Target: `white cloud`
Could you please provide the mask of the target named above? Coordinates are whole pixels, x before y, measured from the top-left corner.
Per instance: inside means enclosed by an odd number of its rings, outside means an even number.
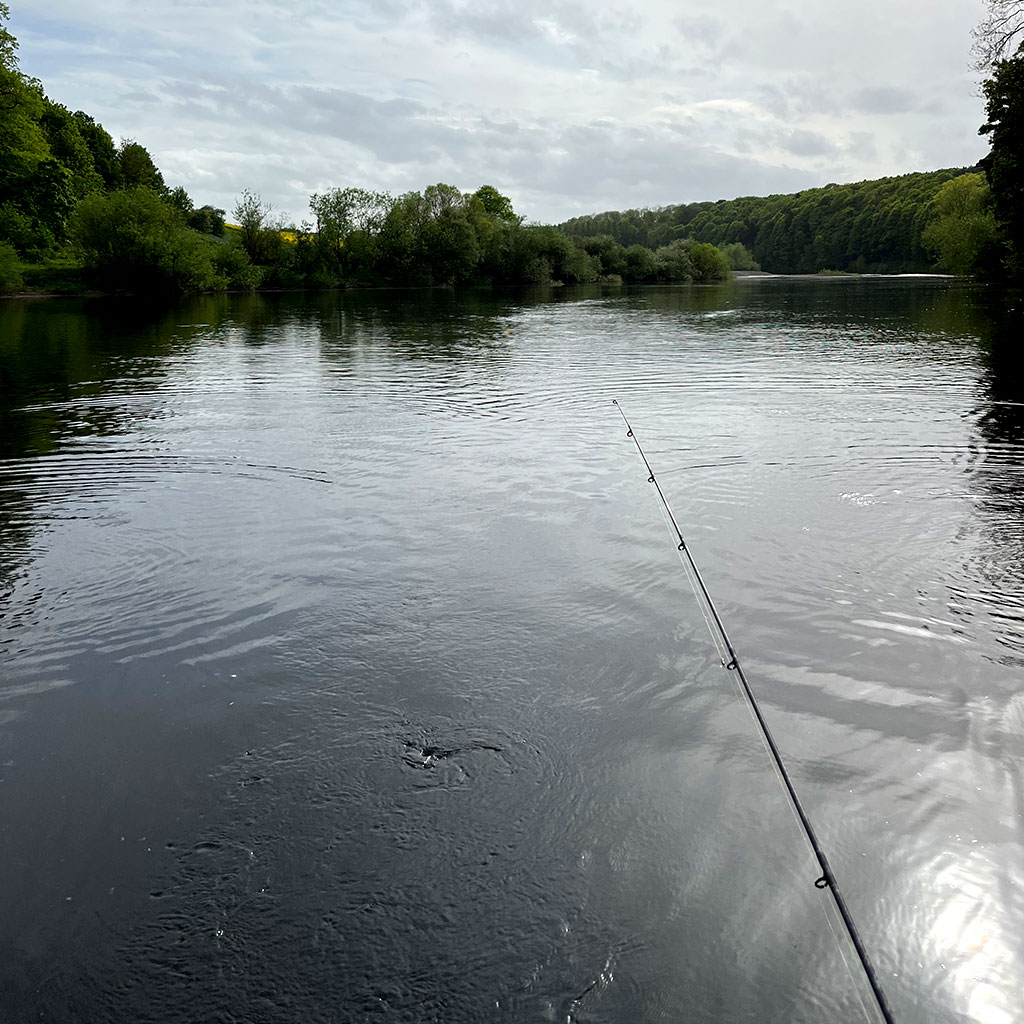
[[[610,0],[343,0],[339,3],[268,0],[148,0],[34,0],[11,11],[24,70],[41,78],[51,97],[94,114],[114,135],[133,136],[149,148],[170,182],[186,184],[198,200],[229,208],[243,186],[258,190],[281,211],[301,220],[310,191],[349,183],[400,191],[444,180],[468,189],[488,181],[512,197],[518,210],[533,219],[558,220],[582,212],[783,191],[822,183],[972,163],[986,148],[976,133],[983,109],[968,68],[971,26],[981,17],[981,0],[944,0],[939,18],[933,0],[865,0],[855,8],[812,0],[735,0],[725,11],[719,0],[653,0],[631,5]]]

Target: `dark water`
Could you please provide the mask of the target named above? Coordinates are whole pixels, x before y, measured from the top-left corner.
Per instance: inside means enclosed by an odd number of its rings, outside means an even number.
[[[113,300],[0,304],[0,1019],[15,1022],[829,1022],[862,1021],[862,984],[847,969],[813,865],[746,711],[718,662],[637,457],[609,400],[616,395],[633,421],[705,572],[901,1022],[1011,1024],[1024,1008],[1024,402],[1020,318],[1007,297],[942,282],[770,282],[711,289],[491,297],[426,293],[207,299],[170,311]]]

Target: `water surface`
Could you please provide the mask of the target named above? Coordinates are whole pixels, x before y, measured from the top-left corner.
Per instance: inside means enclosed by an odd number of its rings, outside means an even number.
[[[901,1022],[1009,1024],[1020,1012],[1024,860],[1024,404],[1017,315],[1004,296],[950,283],[879,280],[493,295],[421,292],[202,299],[167,311],[121,300],[4,302],[0,319],[0,1007],[9,1021],[347,1021],[838,1022],[864,1020],[863,992],[803,841],[744,707],[717,659],[641,465],[610,401],[616,396],[634,424],[711,587]]]

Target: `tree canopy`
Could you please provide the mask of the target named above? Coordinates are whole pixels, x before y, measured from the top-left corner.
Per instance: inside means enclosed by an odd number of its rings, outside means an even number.
[[[615,211],[569,220],[559,227],[572,236],[608,235],[623,246],[638,244],[656,249],[678,238],[724,246],[741,243],[764,270],[775,273],[813,273],[823,269],[860,272],[890,272],[927,271],[935,264],[922,242],[922,233],[932,215],[929,205],[942,185],[963,173],[965,169],[951,169],[810,189],[795,194],[684,204],[654,209]]]
[[[1017,275],[1024,271],[1024,53],[1018,51],[1012,58],[997,61],[993,67],[992,77],[983,83],[987,120],[978,131],[990,138],[991,150],[982,163],[991,192],[992,204],[996,217],[1006,232],[1009,250],[1009,269]]]

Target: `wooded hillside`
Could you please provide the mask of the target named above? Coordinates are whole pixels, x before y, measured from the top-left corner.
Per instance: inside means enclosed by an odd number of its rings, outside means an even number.
[[[582,237],[609,236],[624,246],[639,244],[655,250],[679,238],[722,246],[739,241],[749,249],[763,270],[775,273],[812,273],[822,270],[893,273],[934,270],[934,254],[922,246],[922,232],[935,214],[932,203],[941,186],[970,169],[956,168],[811,189],[794,194],[754,197],[668,206],[660,209],[630,210],[574,218],[558,226],[568,235]]]

